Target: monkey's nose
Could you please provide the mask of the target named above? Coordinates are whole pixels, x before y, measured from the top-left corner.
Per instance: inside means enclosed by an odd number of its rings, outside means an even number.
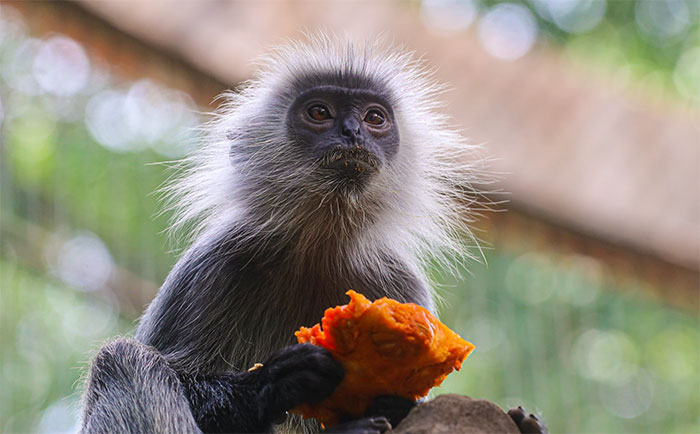
[[[360,134],[360,126],[359,122],[355,119],[351,117],[344,119],[342,124],[341,131],[341,135],[344,137],[353,139],[353,140],[358,138]]]

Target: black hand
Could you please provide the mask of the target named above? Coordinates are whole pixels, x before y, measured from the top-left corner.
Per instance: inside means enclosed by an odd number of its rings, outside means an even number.
[[[273,355],[265,362],[261,368],[251,373],[260,375],[264,382],[259,394],[260,409],[262,418],[278,419],[281,414],[290,409],[304,403],[316,403],[328,397],[342,380],[344,376],[344,368],[332,357],[328,351],[320,347],[308,344],[298,344],[283,349]]]
[[[526,434],[547,434],[548,432],[546,426],[537,416],[532,413],[528,415],[524,409],[520,406],[508,411],[508,415],[511,417],[518,427],[521,433]]]

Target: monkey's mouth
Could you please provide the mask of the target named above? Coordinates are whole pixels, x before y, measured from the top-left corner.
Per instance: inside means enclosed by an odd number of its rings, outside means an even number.
[[[337,147],[328,152],[320,159],[319,163],[321,167],[332,170],[338,174],[341,178],[352,179],[359,179],[364,177],[379,169],[381,164],[379,159],[372,153],[366,149],[359,146],[348,148]]]

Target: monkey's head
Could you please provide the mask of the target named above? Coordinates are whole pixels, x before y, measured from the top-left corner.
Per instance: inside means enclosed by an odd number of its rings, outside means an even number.
[[[400,136],[389,93],[378,82],[371,86],[360,86],[361,81],[323,73],[316,76],[306,76],[294,83],[297,95],[287,112],[286,123],[290,144],[307,159],[316,163],[315,173],[320,176],[319,182],[326,184],[338,194],[360,193],[385,164],[389,164],[400,148]]]
[[[259,228],[259,233],[284,234],[306,229],[310,234],[325,233],[358,234],[384,244],[403,245],[411,256],[438,250],[463,250],[463,243],[454,241],[468,229],[464,225],[468,210],[463,193],[480,171],[472,169],[479,160],[471,157],[473,150],[436,109],[441,106],[436,97],[444,89],[431,78],[431,72],[411,54],[379,40],[360,44],[322,34],[309,37],[307,42],[289,44],[278,48],[258,62],[260,68],[254,77],[235,92],[228,93],[214,120],[203,128],[206,134],[203,145],[186,161],[184,174],[171,188],[176,214],[175,227],[192,220],[203,221],[199,229],[220,226],[222,220]]]

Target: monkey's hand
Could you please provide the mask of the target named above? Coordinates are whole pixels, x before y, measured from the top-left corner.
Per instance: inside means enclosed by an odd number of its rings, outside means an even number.
[[[283,349],[274,354],[258,369],[249,374],[254,375],[259,375],[263,385],[260,389],[258,397],[260,417],[275,421],[283,420],[286,411],[301,404],[319,402],[328,397],[342,380],[345,374],[343,366],[332,357],[328,351],[318,346],[307,344],[297,344]]]
[[[375,398],[372,404],[367,410],[365,414],[366,417],[385,417],[390,423],[392,427],[396,427],[408,414],[417,404],[412,400],[404,397],[393,395],[383,395]]]
[[[545,424],[535,415],[531,413],[528,415],[526,411],[521,406],[508,410],[508,415],[511,417],[518,427],[521,433],[528,434],[547,434],[548,430]]]
[[[384,395],[376,398],[367,410],[364,418],[341,422],[343,423],[326,428],[321,432],[331,434],[379,434],[397,426],[404,417],[416,406],[415,402],[409,399],[398,396],[388,395]]]

